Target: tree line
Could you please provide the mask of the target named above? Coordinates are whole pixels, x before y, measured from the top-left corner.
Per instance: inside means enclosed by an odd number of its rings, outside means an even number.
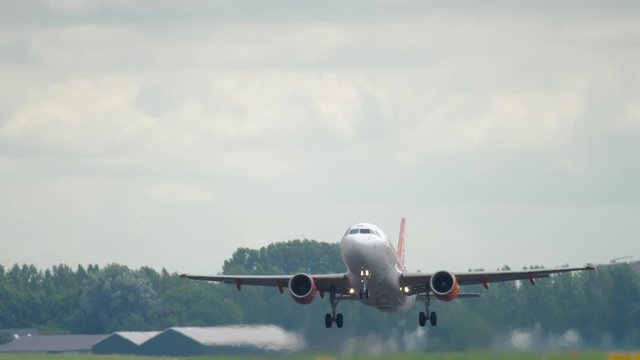
[[[350,301],[342,301],[337,308],[345,316],[345,327],[341,329],[324,329],[323,315],[330,310],[328,300],[318,297],[310,305],[298,305],[286,293],[280,294],[277,288],[242,287],[240,292],[230,285],[181,280],[178,274],[146,267],[131,269],[123,265],[113,264],[101,268],[96,265],[72,267],[62,264],[42,270],[30,265],[0,266],[0,328],[24,328],[35,327],[46,333],[108,333],[121,330],[160,330],[173,326],[210,326],[234,324],[273,324],[304,334],[311,346],[381,346],[393,350],[404,350],[491,348],[515,346],[524,338],[530,346],[554,339],[567,342],[567,346],[599,347],[640,346],[640,276],[627,264],[600,266],[597,271],[558,275],[538,280],[533,287],[528,282],[491,284],[489,290],[478,287],[464,287],[465,292],[480,292],[482,297],[448,303],[434,302],[431,308],[439,313],[439,325],[434,328],[418,328],[417,313],[423,309],[419,301],[412,311],[396,314],[387,314]],[[345,271],[338,245],[308,240],[294,240],[274,244],[258,249],[239,248],[224,264],[223,272],[227,274],[254,274],[333,273]]]

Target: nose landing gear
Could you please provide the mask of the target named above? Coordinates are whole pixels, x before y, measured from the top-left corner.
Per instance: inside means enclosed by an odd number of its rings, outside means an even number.
[[[368,281],[371,275],[371,273],[368,269],[362,268],[360,271],[360,281],[362,285],[362,287],[360,291],[359,292],[359,298],[362,299],[369,299],[370,296],[368,288]]]

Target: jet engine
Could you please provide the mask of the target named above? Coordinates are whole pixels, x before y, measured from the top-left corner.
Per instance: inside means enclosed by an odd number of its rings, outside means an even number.
[[[436,297],[440,300],[445,301],[451,301],[457,298],[460,290],[459,285],[456,278],[452,273],[445,271],[438,271],[432,275],[430,281],[430,285],[431,289]]]
[[[300,304],[307,304],[311,303],[314,299],[317,292],[317,288],[315,282],[313,278],[307,274],[301,273],[295,275],[290,278],[288,287],[290,293],[294,300]]]

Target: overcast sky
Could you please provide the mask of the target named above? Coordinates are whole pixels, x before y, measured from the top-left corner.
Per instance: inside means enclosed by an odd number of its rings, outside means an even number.
[[[446,1],[444,5],[423,1],[130,1],[48,0],[0,2],[0,264],[31,263],[43,268],[55,264],[121,263],[133,267],[146,265],[181,272],[217,273],[236,248],[262,246],[299,237],[337,243],[348,226],[363,221],[380,225],[395,243],[401,216],[407,216],[407,265],[410,270],[434,271],[539,264],[547,266],[606,262],[615,257],[640,254],[640,5],[635,1],[498,1]]]

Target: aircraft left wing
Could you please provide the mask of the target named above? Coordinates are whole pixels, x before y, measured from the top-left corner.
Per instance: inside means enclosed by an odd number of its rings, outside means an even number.
[[[465,285],[482,284],[487,288],[489,283],[522,280],[527,280],[533,283],[535,279],[548,277],[552,274],[588,270],[595,270],[595,266],[590,265],[582,267],[551,269],[534,269],[519,271],[476,272],[453,273],[459,285]],[[432,273],[402,273],[399,284],[403,287],[407,286],[413,288],[424,286],[430,282]]]
[[[266,286],[275,287],[282,289],[287,287],[290,279],[295,275],[222,275],[208,276],[181,274],[179,278],[185,278],[193,280],[197,280],[235,284],[239,291],[242,285]],[[319,291],[328,291],[334,285],[336,290],[339,293],[348,291],[349,287],[349,281],[345,273],[340,274],[331,274],[309,275],[314,281]]]

